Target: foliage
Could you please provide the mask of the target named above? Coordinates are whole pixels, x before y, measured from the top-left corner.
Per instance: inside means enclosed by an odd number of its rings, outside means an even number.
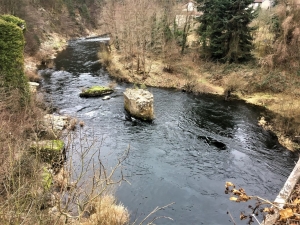
[[[2,15],[0,18],[0,76],[4,78],[3,82],[0,86],[3,86],[7,88],[7,90],[17,89],[21,94],[20,103],[23,104],[29,100],[29,89],[26,78],[24,74],[24,58],[23,54],[25,42],[23,34],[23,29],[25,29],[25,22],[18,18],[14,17],[10,15]]]
[[[20,27],[20,29],[21,27],[24,32],[26,28],[26,24],[25,21],[17,17],[10,15],[0,15],[0,19],[4,20],[5,21],[16,25]]]
[[[255,13],[249,5],[254,1],[248,0],[244,1],[240,0],[236,1],[230,0],[198,0],[198,4],[200,2],[199,11],[203,11],[203,15],[199,17],[199,21],[201,24],[198,30],[202,46],[202,50],[205,57],[224,62],[239,62],[248,60],[252,58],[251,51],[253,49],[251,32],[255,29],[248,26],[255,17]]]
[[[272,50],[262,61],[266,65],[272,67],[283,67],[286,69],[295,70],[299,70],[300,66],[300,58],[299,54],[300,48],[300,27],[299,23],[300,17],[300,9],[293,0],[289,0],[287,1],[279,1],[275,9],[275,12],[271,19],[271,30],[274,34],[275,37]]]

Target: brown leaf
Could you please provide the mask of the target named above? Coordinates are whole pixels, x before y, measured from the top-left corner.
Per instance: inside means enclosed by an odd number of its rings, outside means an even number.
[[[249,200],[250,199],[252,199],[250,197],[245,194],[242,193],[239,197],[239,198],[241,201],[245,201],[245,202]]]
[[[263,209],[263,212],[265,212],[269,214],[274,214],[275,213],[274,208],[267,208],[267,207]]]
[[[242,193],[246,194],[245,190],[242,188],[241,188],[238,190]]]
[[[293,202],[293,204],[299,204],[300,202],[300,198],[298,196]]]
[[[248,217],[241,212],[240,215],[240,220],[246,219]]]
[[[234,187],[234,184],[231,182],[226,182],[225,186],[226,188],[232,186]]]
[[[237,201],[239,199],[236,197],[230,197],[229,199],[232,201]]]
[[[280,221],[285,220],[293,216],[294,214],[292,209],[290,208],[285,208],[287,209],[283,209],[279,211],[280,217],[279,221],[280,219]]]
[[[238,195],[242,194],[239,190],[233,189],[232,192],[233,194]]]
[[[265,208],[264,207],[263,212],[265,212],[269,213],[271,210],[271,208]]]

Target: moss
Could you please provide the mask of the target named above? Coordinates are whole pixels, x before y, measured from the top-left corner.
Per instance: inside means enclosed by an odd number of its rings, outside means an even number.
[[[113,93],[113,89],[109,88],[110,87],[98,86],[94,86],[86,90],[82,91],[82,93],[80,93],[80,97],[97,97]]]
[[[53,178],[51,173],[50,173],[46,167],[43,167],[42,179],[42,183],[45,190],[49,190],[51,187],[53,182]]]
[[[45,144],[45,146],[43,146],[44,150],[49,151],[56,151],[61,152],[61,150],[62,150],[64,146],[64,142],[61,140],[50,140],[52,141],[47,141]]]

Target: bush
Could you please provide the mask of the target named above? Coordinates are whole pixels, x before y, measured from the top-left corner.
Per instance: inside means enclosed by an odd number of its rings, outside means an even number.
[[[25,21],[17,17],[10,15],[0,15],[0,19],[4,20],[5,21],[18,26],[24,31],[26,30],[26,25]]]
[[[16,17],[9,15],[2,15],[0,18],[0,75],[3,80],[2,85],[7,88],[7,92],[16,89],[21,93],[20,102],[23,106],[25,102],[29,100],[29,89],[28,85],[27,80],[24,74],[24,56],[23,54],[25,42],[23,32],[26,26],[24,21]]]
[[[256,84],[258,92],[259,91],[270,91],[274,93],[280,93],[285,91],[287,87],[287,80],[285,76],[281,73],[274,71],[272,71],[262,78],[261,82]]]

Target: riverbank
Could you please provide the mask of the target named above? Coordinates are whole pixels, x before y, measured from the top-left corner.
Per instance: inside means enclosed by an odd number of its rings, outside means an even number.
[[[275,80],[271,83],[264,87],[265,80],[268,79],[269,72],[255,65],[237,65],[217,64],[196,60],[189,55],[185,55],[179,60],[174,62],[175,70],[170,73],[165,70],[165,64],[160,60],[150,59],[149,70],[146,75],[143,73],[138,73],[134,71],[124,63],[124,59],[114,48],[110,53],[109,58],[110,62],[107,69],[114,78],[118,80],[149,86],[167,88],[173,88],[188,92],[199,93],[209,93],[219,95],[224,95],[224,99],[229,97],[241,99],[250,104],[261,106],[269,110],[272,116],[265,118],[258,118],[258,122],[262,127],[275,133],[280,143],[292,152],[300,149],[299,141],[300,107],[299,90],[295,85],[299,79],[295,76],[287,82],[286,91],[278,93],[262,90],[267,88],[279,89]]]

